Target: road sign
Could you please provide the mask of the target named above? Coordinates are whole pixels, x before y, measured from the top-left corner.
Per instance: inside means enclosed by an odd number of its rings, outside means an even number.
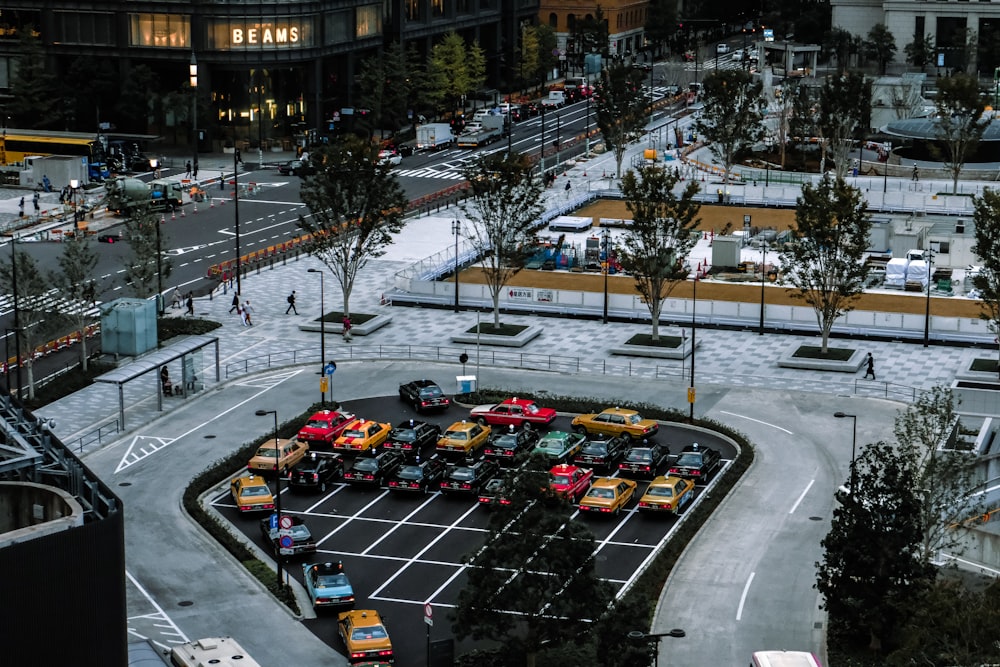
[[[337,367],[335,362],[328,362],[324,368],[324,375],[332,376],[334,373]]]
[[[329,381],[327,376],[325,376],[320,379],[320,387],[321,393],[325,394],[328,390]]]
[[[424,608],[424,619],[425,623],[429,626],[433,626],[433,611],[431,603],[425,603]]]
[[[269,527],[272,531],[278,527],[278,515],[275,513],[270,515],[269,520]]]
[[[689,387],[687,391],[687,401],[692,404],[694,404],[696,400],[696,389],[693,387]]]
[[[287,534],[286,536],[282,536],[279,540],[280,547],[287,549],[293,547],[293,538]]]
[[[291,529],[293,526],[293,518],[289,516],[281,516],[279,522],[281,529]]]

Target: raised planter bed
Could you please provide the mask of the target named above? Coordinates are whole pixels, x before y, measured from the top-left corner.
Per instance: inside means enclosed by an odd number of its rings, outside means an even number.
[[[847,373],[857,373],[866,362],[866,353],[860,349],[829,348],[831,352],[835,351],[841,357],[836,359],[834,354],[829,358],[818,358],[801,354],[800,350],[804,348],[811,348],[815,346],[806,346],[798,345],[789,349],[778,361],[779,367]]]
[[[451,341],[456,343],[490,345],[508,347],[522,347],[541,334],[543,329],[539,326],[518,325],[514,327],[509,326],[506,333],[489,333],[493,326],[485,323],[480,325],[480,331],[477,336],[475,325],[469,329],[451,337]]]
[[[364,320],[359,322],[352,318],[351,336],[366,336],[387,325],[391,322],[391,315],[385,314],[367,316]],[[340,334],[342,330],[342,317],[334,317],[329,313],[326,317],[325,329],[327,334]],[[299,326],[299,330],[311,332],[321,332],[322,328],[321,323],[318,318],[305,322]],[[363,316],[358,316],[359,321]]]
[[[611,353],[616,355],[671,359],[683,359],[689,356],[692,348],[690,338],[682,335],[661,335],[660,340],[654,343],[648,334],[637,334],[621,345],[610,349]]]

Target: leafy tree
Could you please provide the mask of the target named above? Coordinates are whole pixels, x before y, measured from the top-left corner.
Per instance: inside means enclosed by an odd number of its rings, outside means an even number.
[[[131,249],[131,256],[126,260],[125,275],[127,284],[131,286],[136,298],[148,298],[157,293],[158,285],[171,274],[171,262],[163,250],[162,235],[160,226],[161,217],[147,205],[131,207],[125,222],[124,237]]]
[[[534,27],[527,26],[522,29],[519,69],[519,73],[523,90],[527,85],[536,83],[541,72],[540,51],[538,33]]]
[[[823,559],[817,563],[817,588],[824,597],[823,608],[828,612],[832,631],[836,629],[851,645],[867,645],[870,650],[881,654],[892,649],[911,610],[935,575],[935,567],[920,559],[920,547],[923,537],[921,502],[918,494],[919,474],[911,456],[880,442],[864,446],[854,463],[852,475],[857,484],[834,510],[830,531],[822,541]]]
[[[608,23],[602,7],[598,4],[593,14],[588,14],[582,17],[578,17],[573,32],[573,37],[583,46],[581,53],[599,53],[606,59],[609,55],[610,47]]]
[[[64,309],[63,314],[71,321],[74,328],[80,335],[80,359],[82,371],[87,371],[88,361],[86,327],[93,322],[89,307],[96,300],[97,289],[93,275],[98,262],[98,257],[85,234],[74,234],[63,242],[63,251],[59,259],[60,271],[53,274],[52,282],[69,307]]]
[[[934,36],[929,33],[923,36],[917,36],[914,41],[907,44],[904,48],[907,62],[921,69],[925,68],[934,62],[935,54]]]
[[[985,187],[982,195],[973,198],[974,208],[975,244],[972,249],[979,259],[982,268],[973,278],[973,285],[978,292],[981,311],[980,318],[986,321],[990,331],[1000,340],[1000,191]],[[998,352],[998,375],[1000,375],[1000,352]]]
[[[128,130],[145,133],[148,126],[148,120],[153,108],[153,103],[157,98],[158,78],[149,66],[139,64],[130,68],[127,76],[121,85],[121,92],[115,110],[118,116],[117,125],[121,128]]]
[[[475,89],[475,81],[478,74],[471,71],[469,53],[461,36],[450,30],[441,41],[433,46],[427,65],[427,75],[431,88],[428,92],[434,101],[452,109],[458,108],[463,97]]]
[[[791,137],[796,135],[791,134],[797,108],[797,102],[800,96],[799,88],[806,88],[793,80],[786,80],[780,100],[777,100],[777,122],[776,133],[780,154],[779,164],[784,170],[786,162],[786,153]]]
[[[860,137],[870,128],[871,118],[872,82],[861,74],[851,72],[828,77],[820,90],[817,119],[817,127],[823,140],[821,166],[821,172],[825,171],[825,156],[828,151],[834,159],[836,179],[846,178],[850,161],[849,156],[853,146],[853,140]]]
[[[14,325],[18,330],[20,364],[27,370],[27,398],[31,401],[35,396],[34,377],[33,372],[34,350],[49,339],[55,329],[51,324],[57,314],[47,312],[51,306],[50,286],[36,259],[25,253],[15,249],[11,259],[0,263],[0,285],[5,293],[16,295],[17,303]]]
[[[74,116],[77,120],[77,129],[88,131],[95,129],[99,121],[108,120],[102,116],[109,114],[119,93],[119,81],[116,63],[109,59],[98,59],[80,56],[74,59],[69,68],[67,78],[71,81],[87,81],[89,85],[73,87],[65,92],[73,97]],[[188,106],[190,106],[190,95],[188,95]]]
[[[553,29],[548,24],[541,24],[533,28],[537,38],[539,57],[539,66],[542,74],[549,72],[556,68],[559,64],[558,56],[554,55],[558,46],[558,39]]]
[[[342,289],[344,315],[350,317],[350,298],[357,275],[371,259],[381,257],[393,238],[405,225],[404,211],[407,202],[405,194],[389,166],[378,164],[378,147],[356,136],[349,136],[310,153],[310,163],[316,170],[314,174],[304,177],[300,195],[310,212],[310,216],[300,216],[298,226],[312,236],[312,253],[330,269]]]
[[[990,121],[989,117],[984,116],[985,102],[980,92],[977,78],[963,73],[938,79],[938,93],[935,99],[936,116],[934,120],[937,142],[931,145],[932,152],[941,158],[953,179],[953,192],[957,193],[958,179],[966,161],[975,151]]]
[[[794,144],[798,144],[801,140],[820,135],[819,123],[819,99],[818,90],[812,86],[800,83],[796,83],[790,91],[787,87],[784,95],[792,97],[792,109],[788,124],[788,130]]]
[[[463,176],[469,181],[471,194],[460,206],[472,228],[466,231],[467,239],[483,258],[482,270],[493,301],[494,327],[500,327],[499,298],[501,290],[523,267],[528,255],[534,250],[534,232],[543,209],[541,198],[543,189],[541,181],[532,177],[532,165],[524,155],[495,152],[475,158],[463,171]]]
[[[361,106],[372,110],[371,121],[381,130],[386,128],[396,133],[407,124],[407,111],[411,108],[409,102],[411,91],[411,74],[406,55],[399,43],[395,41],[385,50],[362,61],[358,82]]]
[[[700,206],[694,199],[700,187],[694,180],[688,183],[679,197],[673,192],[680,176],[658,165],[647,165],[627,173],[621,183],[627,207],[633,216],[633,224],[626,229],[619,248],[619,260],[623,269],[633,277],[637,289],[650,311],[652,322],[652,340],[659,340],[658,327],[662,305],[679,282],[685,280],[689,271],[684,262],[697,240],[694,230],[698,227]]]
[[[647,96],[641,91],[645,77],[642,71],[618,62],[602,70],[596,88],[596,120],[608,149],[614,152],[616,163],[616,175],[620,179],[623,159],[628,145],[641,137],[646,123]]]
[[[27,129],[51,128],[58,126],[63,116],[62,110],[63,89],[56,76],[46,66],[46,57],[39,37],[34,34],[34,29],[29,26],[23,32],[18,43],[18,54],[14,60],[15,64],[10,81],[10,93],[6,105],[12,126]]]
[[[880,74],[885,75],[887,66],[893,59],[897,50],[894,36],[883,23],[878,23],[870,29],[863,43],[863,51],[866,58],[873,60],[878,64]]]
[[[476,39],[468,48],[466,52],[466,68],[469,81],[469,87],[466,92],[466,95],[472,94],[483,86],[486,80],[486,55],[484,50]]]
[[[871,220],[861,192],[842,181],[824,177],[815,185],[803,183],[801,196],[797,199],[795,239],[781,250],[780,263],[785,269],[785,278],[797,291],[792,294],[814,308],[822,337],[822,353],[827,354],[830,331],[838,318],[854,308],[854,303],[862,292],[869,270],[862,260],[867,249]]]
[[[703,109],[695,124],[696,131],[707,139],[711,153],[723,163],[725,171],[724,183],[728,185],[730,172],[739,152],[748,149],[763,139],[765,135],[763,123],[766,107],[762,94],[763,84],[754,80],[750,73],[743,70],[722,70],[705,76],[702,93]]]
[[[596,546],[593,535],[584,523],[570,519],[574,508],[565,500],[549,492],[547,461],[534,459],[523,469],[507,475],[510,505],[499,506],[491,516],[485,545],[466,559],[468,582],[459,595],[452,628],[459,638],[491,639],[503,642],[512,655],[525,657],[525,664],[534,667],[536,654],[547,644],[557,645],[575,639],[591,630],[591,621],[606,608],[611,598],[607,585],[598,578],[595,571]]]
[[[853,37],[850,32],[841,28],[833,28],[824,35],[822,47],[823,53],[826,57],[836,60],[838,73],[843,74],[847,70],[853,46]]]
[[[677,10],[678,4],[670,0],[649,0],[645,28],[646,37],[652,45],[657,56],[662,55],[664,48],[674,36],[677,31],[678,14]]]

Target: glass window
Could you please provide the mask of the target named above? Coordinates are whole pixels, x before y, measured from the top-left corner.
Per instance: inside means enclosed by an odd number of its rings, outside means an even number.
[[[130,46],[137,46],[179,48],[190,49],[191,45],[190,36],[190,16],[159,14],[130,14]]]
[[[558,17],[556,13],[552,12],[549,16],[549,26],[554,29],[558,29]]]
[[[346,11],[328,13],[325,17],[326,29],[326,43],[331,44],[342,43],[354,40],[351,34],[351,12]]]
[[[112,15],[108,13],[86,13],[54,12],[55,42],[70,44],[89,44],[112,45],[111,36],[111,27]]]
[[[31,34],[39,36],[38,28],[42,23],[41,12],[29,10],[4,8],[0,13],[0,39],[7,40],[16,40],[25,34],[28,27],[32,27]]]
[[[420,0],[406,0],[406,19],[409,21],[420,21]]]
[[[444,4],[444,0],[431,0],[431,9],[433,18],[440,18],[444,17],[445,13]]]
[[[467,14],[471,12],[471,6],[469,0],[456,0],[455,5],[457,14]]]
[[[358,7],[357,10],[356,37],[361,38],[379,35],[382,31],[381,18],[381,6],[377,4]]]

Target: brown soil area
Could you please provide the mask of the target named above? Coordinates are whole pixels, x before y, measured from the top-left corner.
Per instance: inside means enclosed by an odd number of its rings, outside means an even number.
[[[732,230],[743,230],[744,215],[751,215],[751,223],[753,227],[772,228],[781,231],[794,228],[795,213],[794,209],[762,208],[735,206],[704,205],[700,208],[698,229],[718,232],[729,223]],[[622,200],[600,200],[575,212],[572,215],[583,217],[593,217],[596,225],[600,218],[631,219],[631,214]]]

